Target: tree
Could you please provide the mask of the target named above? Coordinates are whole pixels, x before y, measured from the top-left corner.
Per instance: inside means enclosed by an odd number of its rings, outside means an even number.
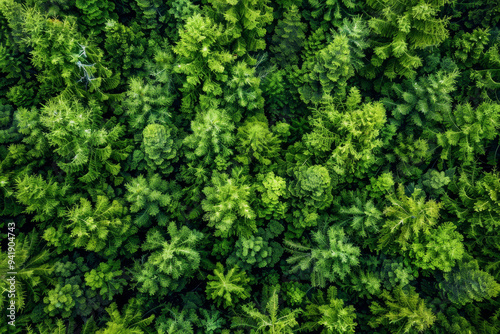
[[[299,57],[298,55],[302,48],[305,38],[305,32],[307,28],[307,25],[301,21],[301,16],[298,7],[294,5],[286,9],[286,11],[283,15],[283,19],[279,20],[274,31],[272,38],[272,45],[269,47],[270,51],[274,53],[275,57],[273,61],[279,64],[283,68],[287,65],[298,65],[299,61]]]
[[[352,305],[348,306],[344,306],[344,301],[337,298],[337,289],[333,286],[328,288],[326,299],[321,291],[318,293],[314,301],[309,303],[306,308],[304,315],[308,320],[301,328],[301,330],[326,334],[355,333],[355,329],[357,324],[355,321],[356,317],[355,309]]]
[[[47,286],[45,283],[49,281],[54,268],[53,264],[48,263],[51,253],[46,247],[41,245],[39,236],[36,230],[32,230],[29,234],[20,235],[13,239],[5,239],[9,241],[7,252],[0,251],[0,271],[3,281],[0,288],[3,292],[11,291],[11,287],[9,283],[14,275],[8,274],[15,269],[15,299],[15,306],[17,311],[29,309],[30,305],[30,301],[40,302],[42,294]],[[7,298],[10,293],[1,293],[0,296],[0,306],[6,308],[11,305],[4,306],[4,302],[9,302]],[[15,240],[13,248],[10,240]]]
[[[460,233],[456,231],[456,226],[452,223],[448,222],[441,225],[436,229],[434,229],[428,234],[424,236],[420,242],[414,242],[411,246],[411,254],[415,259],[414,264],[423,269],[438,269],[449,273],[455,265],[456,262],[461,260],[465,251],[463,242],[463,237]]]
[[[246,62],[241,61],[232,66],[231,71],[231,75],[227,82],[227,86],[224,90],[224,100],[227,102],[225,108],[232,116],[233,120],[237,121],[241,120],[242,110],[259,110],[263,108],[264,104],[264,100],[261,89],[259,87],[261,80],[256,74],[256,67],[249,67]]]
[[[369,323],[372,328],[376,328],[381,325],[389,329],[394,333],[411,333],[416,331],[421,332],[428,329],[434,324],[436,317],[431,310],[425,305],[425,301],[421,299],[419,295],[415,292],[415,288],[411,287],[404,289],[400,286],[395,288],[392,295],[385,289],[381,296],[386,305],[382,305],[377,302],[372,302],[370,309],[374,316]]]
[[[74,196],[64,197],[68,194],[70,187],[68,184],[59,185],[59,183],[54,181],[52,177],[48,178],[47,182],[41,175],[34,176],[25,174],[24,177],[16,180],[16,197],[19,202],[26,206],[25,213],[35,213],[34,221],[42,222],[58,216],[62,216],[63,208],[59,205],[63,202],[70,203],[75,200]]]
[[[253,333],[274,334],[288,334],[294,333],[293,328],[298,325],[296,318],[301,311],[300,309],[288,310],[290,309],[279,310],[278,295],[276,289],[274,289],[266,305],[267,314],[263,314],[257,309],[253,303],[246,304],[241,307],[246,317],[233,317],[232,327],[251,327]]]
[[[197,103],[197,95],[203,92],[212,97],[222,95],[222,83],[227,81],[226,67],[230,65],[234,59],[233,55],[224,47],[227,42],[223,26],[206,17],[197,14],[187,20],[183,30],[178,31],[180,38],[173,50],[178,56],[174,69],[176,73],[184,74],[186,77],[183,81],[183,86],[181,90],[183,94],[182,103],[182,111],[188,113],[192,112],[193,108]]]
[[[101,262],[97,268],[85,273],[85,283],[94,290],[99,290],[100,295],[107,300],[111,301],[116,294],[120,294],[123,292],[123,288],[127,283],[122,275],[123,271],[119,269],[121,264],[119,260],[117,261],[108,260],[108,262]]]
[[[272,161],[271,159],[276,158],[280,149],[281,142],[278,137],[273,134],[269,129],[267,118],[262,113],[258,116],[254,116],[247,119],[238,129],[237,139],[238,141],[236,148],[240,154],[235,158],[244,164],[250,164],[254,157],[258,163],[265,165],[270,165]]]
[[[251,188],[246,182],[248,177],[243,174],[243,169],[239,168],[233,168],[231,172],[231,177],[227,174],[222,174],[215,171],[212,176],[212,180],[211,185],[204,188],[203,191],[207,198],[202,201],[202,207],[205,212],[204,219],[209,221],[208,226],[216,228],[215,235],[226,237],[233,235],[248,237],[257,231],[255,219],[256,215],[250,205],[251,193]]]
[[[108,334],[124,332],[125,333],[132,333],[143,334],[148,332],[148,327],[154,319],[156,315],[151,315],[145,319],[141,307],[141,303],[136,298],[131,298],[123,308],[121,312],[119,310],[116,303],[114,301],[106,310],[109,316],[109,319],[106,323],[106,327],[98,330],[95,334]]]
[[[259,50],[263,50],[266,45],[264,38],[266,31],[265,27],[273,21],[273,8],[267,5],[270,0],[242,0],[237,2],[230,0],[208,0],[213,9],[209,12],[212,17],[216,18],[215,21],[219,21],[224,30],[224,38],[229,47],[230,52],[235,53],[240,57]]]
[[[314,58],[306,58],[302,66],[301,71],[303,73],[302,82],[302,86],[298,89],[302,100],[306,103],[319,103],[325,96],[334,94],[341,97],[345,96],[345,92],[347,87],[347,80],[354,75],[354,68],[352,67],[350,54],[349,41],[346,36],[336,35],[331,43],[324,48],[317,52]]]
[[[320,231],[313,232],[312,238],[315,244],[314,247],[307,247],[289,240],[285,240],[286,245],[290,248],[289,250],[293,255],[287,259],[287,262],[293,265],[290,271],[293,273],[299,270],[307,270],[311,269],[311,282],[312,286],[325,287],[327,280],[333,282],[338,278],[343,281],[350,272],[351,268],[359,264],[360,249],[347,241],[347,238],[342,228],[336,226],[332,226],[324,233]]]
[[[196,115],[195,119],[191,123],[191,130],[194,132],[186,137],[183,142],[185,146],[190,149],[185,153],[188,160],[197,160],[201,158],[204,165],[209,165],[219,156],[223,159],[228,158],[232,152],[232,145],[235,139],[233,132],[235,126],[226,112],[219,109],[209,109]]]
[[[360,178],[369,171],[370,167],[376,163],[376,153],[380,151],[382,144],[379,134],[386,122],[385,109],[381,103],[367,103],[361,104],[361,96],[358,89],[352,87],[345,103],[336,103],[331,99],[324,99],[322,104],[312,109],[312,115],[309,119],[312,129],[310,133],[304,135],[303,140],[311,153],[326,160],[326,165],[331,168],[334,172],[351,180],[353,175]]]
[[[94,181],[102,175],[104,170],[115,178],[121,169],[119,162],[126,159],[132,148],[128,140],[120,138],[124,133],[124,126],[116,124],[114,119],[102,121],[102,110],[96,101],[90,101],[87,109],[76,99],[68,100],[60,97],[50,100],[42,110],[40,120],[41,124],[45,127],[45,135],[50,146],[54,147],[54,151],[60,158],[57,164],[65,173],[80,175],[79,180],[88,183]]]
[[[219,308],[222,303],[225,308],[235,305],[241,300],[247,299],[250,295],[250,288],[248,284],[249,280],[244,270],[240,272],[237,266],[231,268],[226,274],[223,266],[221,263],[217,263],[216,267],[213,271],[214,275],[207,275],[208,281],[206,289],[207,298],[215,301]]]
[[[484,271],[479,269],[479,266],[477,260],[470,260],[468,261],[463,261],[450,272],[444,274],[444,281],[439,284],[440,287],[452,303],[464,305],[476,301],[480,302],[486,299],[490,299],[496,297],[500,292],[500,286],[491,275]]]
[[[125,198],[128,202],[132,204],[129,211],[133,213],[138,213],[133,222],[138,226],[150,226],[153,216],[160,226],[166,226],[169,218],[166,212],[174,213],[178,207],[177,195],[180,191],[176,185],[175,181],[168,182],[162,179],[159,174],[153,174],[146,177],[140,175],[125,185],[127,191]]]
[[[179,229],[172,221],[168,226],[167,232],[169,239],[165,238],[159,229],[153,228],[148,231],[146,241],[141,247],[143,251],[150,251],[150,255],[147,257],[146,261],[136,262],[133,269],[133,275],[137,283],[140,292],[152,295],[158,294],[162,296],[167,295],[169,291],[175,290],[184,286],[193,273],[197,270],[200,264],[200,254],[195,248],[197,244],[201,241],[203,234],[195,230],[191,230],[187,227],[183,226]]]
[[[384,215],[388,218],[382,228],[379,243],[379,248],[381,249],[386,247],[394,241],[398,243],[402,250],[406,250],[417,237],[422,233],[427,236],[431,231],[431,227],[435,225],[439,216],[439,210],[442,206],[442,203],[438,203],[433,200],[426,201],[425,196],[422,196],[421,189],[416,188],[410,197],[406,196],[404,187],[400,184],[397,189],[396,193],[394,193],[388,198],[392,205],[384,209]]]
[[[117,200],[110,201],[106,196],[98,196],[93,208],[91,202],[85,198],[80,198],[80,203],[67,211],[66,215],[69,221],[63,226],[71,231],[72,242],[75,247],[84,248],[89,251],[100,252],[104,249],[106,249],[103,253],[109,256],[117,253],[125,238],[133,232],[130,225],[130,218],[127,214],[127,209]]]
[[[461,165],[470,165],[478,155],[483,155],[486,153],[490,143],[497,137],[497,133],[500,126],[500,105],[496,103],[488,103],[484,102],[475,109],[469,104],[461,104],[455,107],[454,111],[449,113],[449,117],[445,118],[446,122],[446,131],[436,134],[437,142],[443,149],[441,153],[441,158],[448,161],[458,159]]]
[[[258,174],[257,178],[261,183],[256,185],[256,190],[261,193],[261,208],[256,212],[260,218],[268,218],[273,217],[276,219],[285,218],[285,214],[288,208],[287,202],[282,201],[288,197],[286,181],[284,178],[275,175],[273,171],[266,174]]]
[[[174,126],[167,127],[160,124],[150,124],[143,129],[141,149],[134,152],[134,165],[139,164],[142,159],[147,163],[148,170],[154,172],[158,171],[165,175],[169,175],[174,169],[173,164],[179,160],[179,151],[183,142],[178,139],[178,129]],[[142,169],[140,165],[136,169]]]
[[[448,31],[446,27],[449,19],[438,17],[440,7],[452,1],[446,0],[437,2],[429,1],[408,0],[402,1],[390,0],[384,1],[370,0],[366,3],[379,14],[369,19],[369,25],[375,33],[374,43],[375,49],[371,61],[373,66],[378,67],[384,65],[384,75],[389,78],[402,77],[414,77],[416,69],[422,65],[422,59],[416,54],[416,50],[438,45],[448,37]]]

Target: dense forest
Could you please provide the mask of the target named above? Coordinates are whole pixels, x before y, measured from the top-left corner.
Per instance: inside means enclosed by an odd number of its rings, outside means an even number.
[[[500,33],[500,1],[491,0],[0,0],[0,309],[0,333],[138,334],[349,333],[500,333],[500,327]]]

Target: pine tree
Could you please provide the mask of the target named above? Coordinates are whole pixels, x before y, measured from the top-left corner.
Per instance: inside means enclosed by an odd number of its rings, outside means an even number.
[[[141,309],[141,305],[140,301],[132,297],[123,308],[121,312],[119,310],[115,302],[105,309],[109,316],[109,319],[106,323],[106,327],[98,330],[95,334],[108,334],[124,332],[125,333],[131,333],[144,334],[150,332],[148,327],[153,321],[156,315],[151,315],[145,318]]]
[[[240,317],[233,317],[232,327],[247,327],[254,328],[254,333],[271,334],[290,334],[294,332],[292,329],[298,325],[296,318],[301,311],[300,309],[288,310],[289,309],[279,310],[278,292],[274,289],[265,307],[267,314],[261,313],[252,303],[243,305],[242,308],[246,318]]]
[[[355,329],[357,325],[355,321],[356,317],[355,309],[352,305],[348,306],[344,306],[344,301],[337,298],[337,292],[336,287],[328,287],[326,299],[320,291],[314,300],[307,305],[304,315],[308,320],[300,329],[305,331],[327,334],[355,333]]]
[[[208,0],[213,9],[209,12],[216,22],[220,23],[224,30],[224,37],[225,43],[229,44],[229,49],[232,53],[236,53],[238,57],[248,55],[249,53],[264,49],[266,45],[264,38],[266,31],[266,26],[273,21],[273,8],[268,6],[269,0],[242,0],[238,1],[228,0]]]
[[[421,189],[415,189],[410,198],[405,193],[404,187],[400,184],[397,189],[397,191],[388,198],[392,205],[384,209],[384,215],[388,218],[382,228],[379,243],[379,249],[389,246],[394,240],[398,243],[402,250],[406,250],[419,235],[427,235],[431,232],[431,227],[435,225],[439,216],[439,211],[443,203],[438,203],[433,200],[426,201],[426,197],[422,195]]]
[[[456,231],[456,226],[452,223],[448,222],[441,225],[436,229],[432,230],[429,234],[423,237],[424,240],[419,242],[414,242],[411,246],[411,254],[415,259],[414,264],[423,269],[438,269],[447,272],[451,271],[457,261],[461,260],[465,251],[463,242],[463,237],[460,233]]]
[[[117,200],[110,201],[106,196],[97,196],[97,200],[94,205],[87,199],[82,197],[79,204],[74,206],[67,211],[66,215],[69,221],[64,224],[65,229],[70,230],[73,245],[79,248],[83,248],[89,251],[100,252],[109,256],[117,253],[127,236],[136,231],[130,227],[130,216],[127,216],[127,209]]]
[[[267,119],[262,113],[260,115],[248,118],[238,129],[237,139],[238,143],[236,148],[240,154],[235,158],[244,164],[250,164],[254,158],[259,163],[265,165],[270,165],[272,161],[271,159],[276,158],[280,149],[281,140],[270,131]]]
[[[382,1],[374,0],[368,0],[367,4],[375,10],[378,15],[371,18],[368,23],[376,35],[374,42],[375,49],[371,61],[373,66],[378,67],[383,65],[384,75],[391,79],[397,76],[414,77],[416,69],[422,65],[422,59],[417,55],[416,50],[438,45],[444,41],[448,36],[447,24],[449,19],[438,17],[440,8],[452,0],[435,1],[403,0],[405,1],[389,0]]]
[[[200,254],[195,248],[202,238],[203,234],[195,230],[191,230],[185,226],[178,228],[175,223],[171,222],[168,226],[167,231],[169,238],[165,238],[158,228],[154,228],[148,231],[146,240],[142,247],[143,251],[151,251],[145,262],[136,262],[133,269],[133,275],[138,285],[138,290],[143,293],[164,296],[173,291],[184,286],[188,280],[198,268],[200,264]]]
[[[248,237],[252,235],[256,230],[255,213],[251,207],[249,202],[251,198],[251,188],[246,182],[247,177],[243,175],[243,170],[239,168],[233,168],[231,172],[231,176],[214,171],[211,185],[204,188],[203,191],[207,198],[202,201],[202,207],[205,212],[204,219],[209,221],[208,226],[216,228],[215,235],[226,237],[233,235]]]
[[[185,76],[181,90],[183,94],[182,103],[182,111],[190,114],[197,103],[197,96],[202,93],[206,94],[211,97],[222,95],[222,83],[226,82],[228,78],[226,67],[230,65],[235,58],[224,46],[227,42],[223,26],[206,17],[197,14],[187,20],[183,30],[179,32],[180,37],[178,43],[173,49],[174,53],[178,55],[174,69],[176,73],[184,74]]]
[[[324,287],[327,281],[333,282],[338,278],[343,281],[350,272],[351,268],[359,264],[360,249],[349,242],[342,228],[334,226],[329,228],[325,233],[318,231],[314,232],[312,236],[315,245],[312,247],[307,247],[289,240],[284,240],[293,255],[287,259],[287,262],[293,265],[291,269],[291,273],[301,270],[306,270],[311,269],[311,282],[312,286]]]
[[[149,226],[152,222],[153,216],[160,226],[166,226],[169,218],[168,212],[173,212],[177,209],[176,200],[176,192],[180,190],[176,186],[175,181],[168,182],[163,180],[159,174],[153,174],[146,177],[141,175],[133,179],[125,185],[127,191],[125,198],[128,202],[132,204],[129,211],[137,214],[133,222],[138,226]]]
[[[102,121],[102,110],[96,101],[89,101],[89,105],[86,109],[78,100],[67,100],[60,97],[49,101],[42,110],[40,120],[41,124],[45,127],[45,135],[50,146],[54,147],[54,152],[61,157],[57,163],[60,168],[67,173],[79,175],[79,180],[88,183],[93,181],[101,176],[108,175],[116,177],[121,168],[119,161],[126,159],[132,148],[128,141],[121,138],[124,132],[124,127],[115,123],[113,119]]]
[[[206,289],[207,298],[215,301],[218,307],[223,303],[224,308],[235,305],[240,301],[250,297],[250,288],[248,285],[249,280],[244,270],[240,272],[238,267],[233,267],[224,275],[225,270],[222,264],[218,263],[213,271],[214,275],[207,275],[208,281]]]
[[[288,65],[298,65],[299,61],[299,52],[301,51],[305,38],[305,32],[307,29],[307,25],[301,21],[301,16],[298,7],[293,4],[283,15],[283,19],[279,20],[274,31],[272,39],[272,44],[269,48],[276,58],[272,60],[284,68]]]
[[[185,154],[189,160],[196,160],[200,159],[205,166],[211,165],[216,158],[220,156],[224,160],[230,156],[232,152],[232,145],[235,139],[233,132],[235,126],[230,117],[225,111],[217,109],[210,109],[197,114],[195,119],[191,123],[191,130],[194,132],[186,137],[183,142],[189,149]]]
[[[496,297],[500,292],[500,286],[490,274],[480,269],[477,260],[466,261],[468,262],[463,261],[450,272],[444,274],[444,281],[439,284],[440,287],[452,303],[464,305],[476,301],[478,302]]]
[[[385,289],[381,296],[386,305],[382,305],[377,302],[371,304],[370,309],[374,316],[369,323],[371,327],[376,328],[381,325],[395,333],[406,333],[421,332],[430,328],[434,323],[436,318],[431,309],[426,306],[424,300],[415,292],[415,288],[411,287],[404,289],[400,287],[396,287],[392,295]]]

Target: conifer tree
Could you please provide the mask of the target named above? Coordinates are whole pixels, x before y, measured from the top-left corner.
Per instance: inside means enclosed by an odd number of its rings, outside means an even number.
[[[375,316],[369,323],[371,327],[376,328],[381,325],[395,333],[406,333],[421,332],[430,328],[434,323],[436,318],[431,309],[427,307],[424,300],[420,298],[419,294],[415,292],[415,288],[411,287],[404,289],[400,287],[396,287],[391,294],[385,289],[381,296],[384,301],[385,305],[375,302],[371,303],[370,310]]]
[[[102,110],[96,101],[89,101],[89,105],[86,109],[78,100],[68,100],[61,97],[50,100],[42,110],[40,121],[46,130],[45,135],[50,146],[54,147],[54,152],[62,158],[56,163],[65,173],[78,175],[80,180],[87,183],[92,182],[102,175],[104,170],[113,176],[117,175],[121,168],[119,161],[126,159],[132,147],[128,145],[128,141],[121,138],[124,131],[124,127],[115,123],[113,119],[102,122]]]
[[[432,200],[427,201],[421,190],[417,188],[410,197],[406,195],[403,185],[399,184],[397,191],[388,198],[392,205],[383,210],[387,218],[388,218],[382,228],[379,243],[380,248],[388,247],[394,240],[401,246],[402,250],[406,250],[417,237],[422,234],[427,236],[430,232],[432,227],[436,224],[439,217],[439,211],[443,204]]]
[[[237,54],[238,57],[247,55],[248,53],[264,49],[266,45],[264,38],[266,31],[266,26],[273,21],[272,7],[268,6],[269,0],[242,0],[238,1],[228,0],[208,0],[213,9],[210,15],[214,17],[217,23],[218,19],[224,28],[224,38],[226,43],[230,45],[230,51]]]
[[[301,328],[301,330],[326,334],[355,333],[355,329],[357,324],[355,321],[356,317],[355,309],[352,305],[348,306],[344,306],[344,301],[337,298],[337,289],[332,286],[327,289],[326,299],[320,291],[314,300],[307,305],[304,315],[308,320]]]
[[[200,264],[200,254],[195,248],[204,235],[196,230],[192,230],[183,225],[180,229],[172,221],[167,228],[168,239],[163,235],[159,229],[154,228],[148,231],[146,241],[142,246],[143,251],[151,251],[144,262],[136,262],[132,271],[134,278],[137,282],[139,291],[153,295],[165,296],[169,292],[183,287],[198,268]]]
[[[352,175],[359,178],[367,172],[371,166],[377,162],[375,154],[383,147],[379,134],[386,121],[385,110],[381,103],[367,103],[361,104],[361,97],[358,89],[352,87],[345,103],[337,104],[331,99],[325,99],[323,104],[313,109],[310,119],[312,131],[304,136],[303,140],[313,154],[325,159],[327,165],[336,173],[352,181]]]
[[[184,74],[185,76],[181,90],[183,94],[182,103],[182,110],[187,113],[191,113],[197,103],[197,95],[202,93],[212,97],[218,96],[222,94],[222,84],[228,80],[228,76],[226,68],[233,62],[234,56],[224,47],[227,42],[223,26],[206,17],[197,14],[187,20],[183,30],[179,32],[179,40],[173,49],[174,53],[178,55],[174,69],[176,73]]]
[[[307,25],[301,21],[301,16],[298,7],[293,4],[283,15],[283,19],[279,20],[274,31],[274,34],[272,38],[272,44],[269,48],[275,55],[274,61],[282,67],[289,65],[298,65],[299,59],[298,55],[302,48],[305,38],[305,32],[307,28]]]
[[[215,301],[218,307],[223,303],[224,308],[235,305],[240,301],[250,297],[250,289],[248,285],[249,280],[246,275],[245,271],[240,271],[237,266],[232,268],[224,275],[225,270],[222,264],[218,263],[213,271],[214,275],[207,275],[208,281],[206,289],[207,298]]]
[[[246,318],[240,317],[234,317],[232,323],[232,327],[247,327],[254,328],[255,333],[270,334],[290,334],[294,332],[292,329],[298,325],[296,318],[301,311],[300,309],[288,310],[290,309],[279,310],[278,292],[274,289],[265,307],[267,313],[262,313],[257,309],[253,303],[243,305],[242,308]]]
[[[318,231],[314,232],[312,236],[315,245],[312,247],[307,247],[289,240],[284,241],[290,248],[292,256],[287,259],[288,263],[292,264],[291,272],[296,272],[299,270],[307,270],[311,269],[311,282],[312,286],[317,286],[324,287],[327,281],[333,282],[338,278],[343,281],[350,272],[351,267],[357,266],[359,262],[360,249],[349,242],[342,228],[334,226],[329,228],[325,233]]]
[[[440,287],[452,303],[464,305],[476,301],[482,301],[485,299],[490,299],[496,297],[500,292],[500,286],[490,274],[480,269],[477,260],[471,260],[469,261],[463,261],[450,272],[444,274],[444,281],[439,284]]]
[[[218,109],[210,109],[197,114],[195,118],[191,123],[191,130],[194,132],[186,137],[182,143],[190,149],[185,153],[188,160],[196,160],[200,159],[205,166],[211,165],[217,157],[223,160],[227,159],[232,154],[232,145],[235,139],[233,132],[235,126],[230,117],[225,111]]]
[[[389,0],[382,1],[374,0],[368,0],[367,4],[375,10],[377,14],[368,21],[375,35],[374,42],[375,49],[371,61],[373,66],[378,67],[383,65],[384,75],[389,78],[402,77],[414,77],[416,69],[422,65],[422,60],[418,55],[416,50],[438,45],[444,41],[448,35],[447,25],[448,19],[439,17],[439,9],[452,0],[436,1],[403,0],[405,1]]]
[[[211,184],[202,190],[206,197],[202,202],[203,209],[206,213],[203,218],[209,222],[208,226],[216,228],[215,235],[226,237],[233,235],[248,237],[252,235],[256,230],[255,213],[250,205],[251,193],[251,187],[246,183],[247,177],[243,173],[243,169],[239,168],[233,168],[231,172],[231,176],[214,171]]]

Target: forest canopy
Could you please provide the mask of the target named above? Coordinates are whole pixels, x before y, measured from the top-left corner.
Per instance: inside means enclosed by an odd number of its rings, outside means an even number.
[[[0,0],[0,283],[1,333],[268,334],[305,333],[456,333],[493,334],[500,330],[500,2],[487,0],[15,0]]]

